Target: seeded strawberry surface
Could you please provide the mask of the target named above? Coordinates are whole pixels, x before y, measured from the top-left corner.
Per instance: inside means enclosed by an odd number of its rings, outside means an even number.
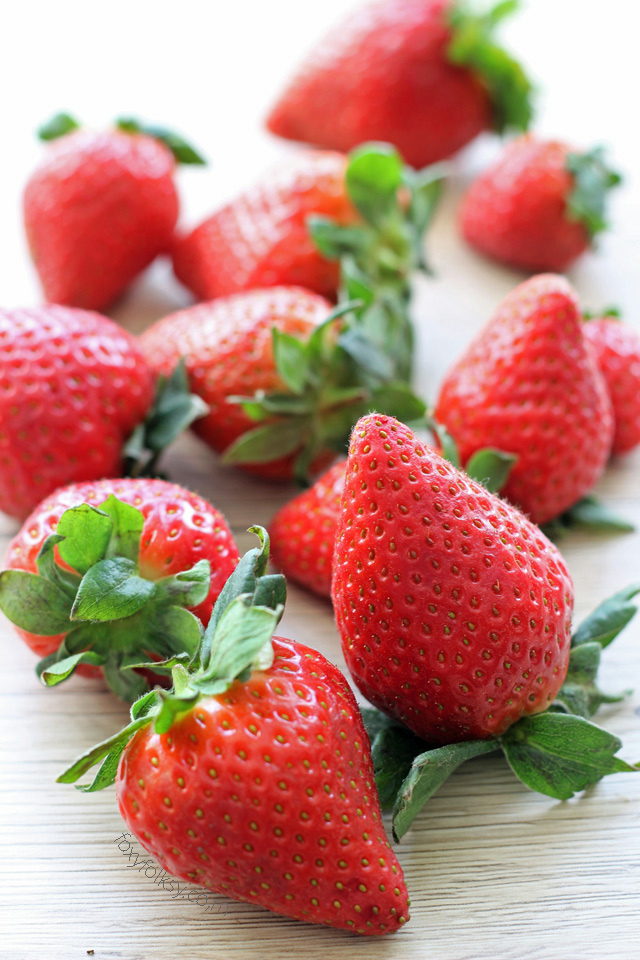
[[[594,350],[598,365],[604,377],[613,407],[615,430],[612,450],[613,454],[625,454],[640,444],[640,338],[635,330],[613,318],[604,317],[591,320],[584,326],[584,334]]]
[[[340,461],[319,478],[308,490],[301,493],[277,512],[270,525],[272,561],[286,576],[322,596],[331,597],[331,579],[334,547],[344,484],[346,461]]]
[[[518,505],[537,523],[544,523],[571,507],[594,486],[601,477],[610,453],[614,426],[611,406],[605,383],[585,340],[576,294],[564,278],[551,275],[539,275],[515,288],[502,302],[495,315],[445,377],[435,412],[436,419],[446,426],[458,444],[462,464],[483,447],[494,446],[518,457],[501,494]]]
[[[339,223],[351,223],[358,217],[345,192],[346,158],[338,153],[304,153],[268,173],[259,183],[215,213],[174,245],[173,256],[176,276],[202,301],[256,288],[284,285],[300,286],[329,297],[335,296],[339,278],[339,265],[320,256],[308,232],[307,219],[313,214],[329,217]]]
[[[133,337],[107,318],[95,313],[57,306],[46,306],[0,312],[0,510],[22,519],[56,488],[71,482],[117,475],[122,471],[122,446],[135,427],[144,419],[153,398],[153,376]]]
[[[175,163],[170,149],[151,137],[114,131],[99,132],[79,131],[64,136],[49,146],[44,161],[28,181],[24,196],[24,220],[29,244],[46,298],[50,302],[92,309],[101,309],[109,305],[156,256],[168,250],[178,215],[178,198],[173,179]]]
[[[408,899],[402,872],[385,836],[374,781],[368,741],[353,694],[339,671],[317,652],[288,640],[274,639],[275,662],[266,672],[254,672],[247,682],[236,681],[223,695],[203,698],[160,736],[150,726],[139,731],[125,748],[118,771],[117,790],[120,808],[130,830],[169,873],[239,900],[255,903],[287,916],[368,934],[393,933],[408,919]]]
[[[562,684],[568,665],[573,594],[572,581],[560,553],[528,519],[419,442],[410,429],[394,419],[373,414],[360,420],[352,434],[334,564],[333,601],[347,664],[359,689],[374,705],[407,724],[415,733],[434,744],[498,736],[522,716],[546,710]]]
[[[178,485],[155,479],[109,479],[87,483],[75,484],[58,490],[43,501],[31,515],[9,545],[5,564],[7,568],[37,572],[36,558],[46,538],[55,531],[61,515],[69,508],[85,502],[97,506],[113,494],[121,500],[138,508],[145,517],[140,553],[140,575],[148,579],[156,580],[188,569],[203,558],[211,561],[211,586],[208,598],[192,611],[206,624],[211,614],[212,607],[226,580],[236,566],[239,554],[231,532],[223,516],[206,500]],[[51,654],[58,648],[64,636],[38,636],[16,628],[29,647],[41,657]],[[81,665],[80,671],[96,676],[96,668]]]
[[[285,388],[275,366],[272,347],[273,327],[305,340],[317,324],[327,318],[331,308],[325,299],[302,289],[287,286],[252,291],[189,308],[165,318],[148,329],[140,338],[140,346],[152,368],[158,373],[169,374],[184,356],[192,391],[204,399],[210,408],[209,414],[196,421],[193,430],[217,452],[222,452],[237,438],[257,425],[239,404],[228,401],[233,396],[251,397],[259,390],[270,391]],[[258,466],[260,476],[287,477],[291,475],[291,458]]]

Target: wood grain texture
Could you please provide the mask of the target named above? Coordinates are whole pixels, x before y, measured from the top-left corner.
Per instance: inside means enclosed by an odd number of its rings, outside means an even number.
[[[19,960],[95,957],[99,960],[142,960],[179,955],[197,960],[295,960],[299,957],[360,960],[602,960],[636,960],[640,953],[640,778],[628,773],[609,778],[579,798],[562,804],[527,791],[496,756],[479,759],[461,768],[428,804],[398,850],[413,900],[411,921],[396,937],[372,941],[279,918],[252,906],[230,903],[226,915],[213,914],[186,900],[177,900],[127,864],[114,842],[124,829],[112,791],[87,796],[53,781],[80,751],[111,734],[126,717],[126,709],[99,685],[77,678],[49,692],[37,684],[32,655],[3,620],[0,629],[6,667],[0,706],[0,849],[3,887],[0,897],[0,957]],[[145,43],[150,7],[116,0],[99,16],[98,45],[84,51],[80,3],[62,0],[42,23],[42,37],[31,34],[29,6],[11,11],[12,24],[22,41],[4,53],[0,71],[4,89],[13,89],[26,47],[41,70],[4,109],[19,145],[5,161],[0,186],[2,279],[0,298],[7,305],[35,302],[40,296],[24,250],[16,200],[26,173],[38,155],[29,133],[53,109],[71,107],[97,124],[121,108],[175,125],[215,158],[211,172],[187,171],[181,180],[189,223],[251,178],[268,161],[288,150],[262,135],[258,120],[304,45],[351,3],[344,0],[302,5],[289,0],[218,5],[196,0],[153,20],[153,43]],[[637,174],[640,146],[615,91],[632,83],[633,30],[617,32],[604,44],[601,5],[589,0],[536,0],[510,29],[512,42],[536,68],[549,93],[542,103],[542,129],[582,142],[615,141],[617,161]],[[432,397],[442,372],[521,275],[487,264],[461,245],[454,217],[462,188],[498,147],[487,139],[453,163],[452,181],[428,244],[438,278],[420,282],[414,312],[418,330],[417,385]],[[602,241],[600,252],[585,257],[570,276],[589,307],[618,302],[632,322],[639,323],[640,194],[632,182],[615,198],[615,233]],[[184,438],[165,462],[173,478],[209,497],[226,514],[243,547],[252,540],[244,531],[253,522],[265,523],[292,492],[225,471],[196,439]],[[597,538],[571,534],[561,544],[576,583],[578,619],[618,587],[640,577],[640,534]],[[314,646],[344,669],[329,605],[292,587],[281,632]],[[112,314],[134,331],[188,300],[161,264],[140,282]],[[640,688],[640,623],[635,623],[605,652],[603,674],[604,689]],[[613,463],[598,493],[640,525],[639,455]],[[640,697],[637,693],[622,705],[602,710],[599,721],[624,739],[626,760],[640,760]],[[110,76],[111,49],[130,57],[132,74]],[[0,550],[17,527],[0,517]],[[619,14],[633,20],[634,0],[616,0]],[[63,63],[55,46],[73,47],[78,51]],[[160,51],[172,50],[170,78]],[[597,76],[591,51],[599,49]],[[194,76],[198,97],[188,95]]]

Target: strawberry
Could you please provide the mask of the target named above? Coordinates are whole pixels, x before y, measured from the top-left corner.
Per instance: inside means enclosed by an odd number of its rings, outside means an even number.
[[[385,836],[373,775],[368,740],[356,701],[341,673],[319,653],[297,642],[272,636],[284,608],[284,578],[264,575],[268,557],[268,540],[261,528],[252,528],[264,538],[262,547],[247,554],[228,582],[216,606],[201,645],[193,658],[175,657],[166,664],[175,679],[173,691],[155,690],[134,704],[130,726],[79,759],[59,780],[73,783],[98,760],[103,762],[89,790],[99,789],[115,782],[120,809],[130,832],[165,870],[181,879],[294,918],[371,935],[395,932],[408,918],[408,900],[402,872]]]
[[[388,141],[396,146],[411,166],[422,166],[450,156],[487,128],[526,130],[531,117],[531,85],[519,65],[494,43],[491,35],[498,20],[513,9],[514,4],[499,4],[485,15],[473,15],[464,4],[455,0],[381,0],[357,8],[312,50],[271,111],[266,125],[276,135],[346,152],[365,140]]]
[[[19,635],[42,659],[37,672],[51,685],[66,679],[78,664],[84,673],[95,675],[102,666],[108,684],[120,695],[130,699],[140,693],[139,677],[127,672],[129,664],[153,654],[167,655],[174,650],[174,634],[188,641],[195,617],[184,626],[184,606],[207,624],[215,601],[240,557],[225,518],[210,503],[178,485],[155,479],[119,479],[77,484],[56,491],[35,510],[9,545],[5,570],[0,576],[0,608],[17,627]],[[115,612],[100,606],[110,584],[113,588],[111,598],[120,596],[123,607]],[[92,609],[82,611],[91,590]],[[129,609],[132,598],[140,602]]]
[[[332,314],[329,301],[299,288],[276,287],[248,292],[198,305],[168,316],[145,331],[138,343],[155,372],[168,376],[183,356],[192,390],[206,402],[211,412],[193,425],[198,435],[217,452],[224,452],[225,461],[235,463],[255,474],[271,479],[290,479],[294,474],[302,480],[326,466],[345,445],[351,426],[375,396],[376,403],[419,417],[425,408],[404,383],[395,383],[383,348],[367,339],[367,311],[349,321],[342,317],[343,309]]]
[[[461,230],[467,241],[480,252],[500,262],[529,271],[564,271],[590,246],[595,236],[607,227],[605,215],[607,190],[620,183],[621,177],[606,167],[602,147],[588,152],[576,152],[562,142],[542,140],[533,136],[525,136],[509,143],[495,163],[472,184],[463,201],[460,214]]]
[[[153,374],[132,336],[108,319],[96,313],[58,306],[46,306],[0,312],[0,510],[22,520],[43,499],[64,484],[121,475],[127,461],[131,470],[154,469],[159,453],[194,417],[203,413],[202,400],[189,397],[184,385],[184,371],[179,367],[171,381],[161,384],[154,402]],[[142,463],[145,447],[150,455],[144,468]]]
[[[612,450],[613,454],[625,454],[640,444],[640,337],[636,331],[618,320],[616,312],[608,312],[590,319],[583,329],[585,336],[594,350],[597,362],[605,380],[613,407],[615,429]]]
[[[609,457],[614,429],[611,407],[604,380],[585,341],[576,294],[564,278],[541,274],[516,287],[502,302],[494,316],[444,379],[434,415],[454,436],[463,464],[481,447],[492,446],[506,450],[518,458],[501,493],[522,508],[535,523],[545,523],[571,507],[598,482]]]
[[[499,736],[518,719],[547,709],[562,685],[568,666],[571,617],[574,597],[572,581],[561,554],[528,519],[424,445],[409,429],[394,419],[373,414],[361,420],[353,431],[336,543],[332,593],[337,622],[348,667],[359,689],[374,705],[403,722],[419,736],[435,744]]]
[[[44,161],[28,181],[24,193],[24,220],[28,241],[47,301],[89,309],[105,309],[160,254],[169,249],[178,215],[179,203],[174,180],[175,162],[202,163],[202,159],[177,136],[159,128],[145,128],[133,120],[119,120],[115,129],[99,132],[78,129],[78,124],[66,114],[60,114],[40,130],[41,139],[57,141],[49,147]]]
[[[344,484],[346,461],[342,460],[333,466],[308,489],[283,506],[273,517],[269,529],[272,547],[272,561],[289,578],[321,596],[330,597],[334,545]]]

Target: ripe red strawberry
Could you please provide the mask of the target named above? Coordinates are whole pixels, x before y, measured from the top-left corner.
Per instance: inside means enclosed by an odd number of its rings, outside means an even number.
[[[120,295],[136,276],[158,256],[169,249],[178,215],[179,203],[174,181],[176,160],[183,162],[203,162],[182,140],[157,128],[143,128],[134,121],[120,121],[117,129],[98,132],[77,129],[77,123],[65,115],[60,115],[40,131],[44,140],[56,139],[40,166],[30,178],[24,191],[24,218],[28,241],[46,298],[50,302],[92,309],[104,309]]]
[[[605,212],[607,191],[620,182],[620,177],[606,167],[601,147],[585,153],[575,152],[564,143],[525,136],[508,144],[496,162],[472,184],[462,203],[460,219],[462,232],[469,243],[482,253],[498,261],[530,271],[563,271],[590,246],[595,235],[606,228]]]
[[[0,510],[22,519],[47,496],[63,484],[123,475],[124,468],[137,474],[153,472],[160,453],[205,408],[201,400],[188,394],[182,364],[170,380],[159,381],[154,400],[154,376],[135,339],[112,321],[96,313],[53,305],[0,312]]]
[[[338,287],[339,265],[321,256],[308,231],[307,218],[313,214],[330,218],[340,224],[352,223],[358,216],[345,190],[346,157],[331,153],[305,153],[269,172],[263,180],[219,210],[175,244],[173,254],[176,275],[199,299],[206,300],[260,287],[287,285],[301,286],[325,296],[334,296]]]
[[[284,579],[263,576],[268,548],[254,551],[251,567],[244,558],[214,612],[209,632],[212,648],[196,667],[175,666],[173,675],[189,681],[188,689],[151,693],[133,706],[130,726],[74,764],[59,780],[72,783],[97,761],[107,757],[90,790],[115,782],[120,808],[129,830],[170,874],[208,889],[301,920],[373,935],[395,932],[408,918],[408,900],[402,872],[384,833],[367,735],[354,697],[339,670],[318,653],[294,641],[271,637],[283,610]]]
[[[604,381],[585,340],[576,294],[564,278],[540,274],[517,287],[503,300],[492,319],[445,377],[434,415],[450,432],[458,445],[462,464],[480,447],[496,447],[518,456],[501,494],[522,508],[535,523],[545,523],[571,507],[596,484],[604,470],[610,453],[614,427],[611,406]]]
[[[66,678],[77,663],[67,673],[57,664],[80,651],[91,650],[93,655],[79,657],[80,672],[96,676],[103,667],[108,684],[123,697],[131,699],[141,692],[136,675],[119,672],[127,663],[147,659],[150,653],[167,656],[173,649],[173,635],[179,633],[181,644],[189,639],[185,625],[183,606],[207,624],[215,601],[240,557],[233,536],[222,514],[202,498],[180,486],[162,480],[125,478],[76,484],[60,489],[40,504],[8,546],[5,571],[0,575],[0,606],[29,647],[44,660],[37,669],[50,684]],[[139,590],[141,603],[139,608],[100,611],[95,605],[86,617],[77,607],[79,597],[96,581],[99,594],[121,592],[128,600]],[[32,601],[25,611],[25,597]]]
[[[340,461],[332,467],[310,487],[281,508],[272,519],[269,530],[271,539],[273,562],[287,577],[321,596],[330,597],[332,568],[335,539],[345,478],[346,461]]]
[[[392,418],[372,414],[358,422],[352,435],[334,565],[333,600],[346,661],[359,690],[376,706],[403,722],[421,737],[435,744],[499,736],[521,717],[545,710],[560,689],[568,667],[573,590],[571,578],[559,552],[521,512],[492,494],[419,441],[407,427]]]
[[[258,290],[194,306],[171,315],[151,326],[140,338],[139,344],[150,365],[158,374],[169,375],[175,368],[180,358],[184,357],[192,390],[209,405],[209,413],[194,424],[194,431],[217,452],[223,452],[235,441],[255,427],[256,423],[240,404],[231,402],[230,398],[239,396],[250,397],[261,391],[269,393],[286,389],[275,363],[272,341],[274,329],[305,340],[314,328],[329,316],[331,306],[325,299],[301,289],[277,287],[264,290]],[[290,453],[255,468],[261,476],[279,479],[290,478],[294,456]]]
[[[640,444],[640,337],[635,330],[616,319],[615,315],[606,314],[589,320],[583,329],[587,340],[591,343],[599,367],[604,377],[612,403],[615,425],[615,429],[612,450],[613,454],[625,454]]]
[[[451,0],[381,0],[357,8],[311,52],[270,113],[267,123],[269,129],[280,136],[346,152],[366,140],[388,141],[396,146],[409,164],[419,167],[450,156],[488,127],[526,129],[531,116],[530,84],[518,64],[494,44],[491,34],[498,20],[509,12],[507,4],[482,16],[474,16],[459,3]]]

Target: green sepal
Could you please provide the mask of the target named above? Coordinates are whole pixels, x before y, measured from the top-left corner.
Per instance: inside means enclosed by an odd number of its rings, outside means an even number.
[[[141,133],[162,142],[172,153],[177,163],[185,165],[206,165],[206,159],[178,134],[162,126],[143,124],[135,118],[122,117],[117,119],[115,124],[116,128],[128,133]]]
[[[525,131],[529,128],[533,115],[532,101],[534,90],[532,83],[519,63],[495,42],[493,34],[499,22],[517,10],[519,6],[518,0],[502,0],[486,13],[474,14],[465,0],[457,0],[451,5],[448,16],[452,34],[448,49],[449,60],[456,65],[466,67],[481,80],[488,92],[492,102],[494,127],[500,134],[510,130]]]
[[[622,311],[619,307],[610,305],[598,311],[594,310],[584,310],[582,315],[584,321],[589,321],[593,319],[600,319],[604,318],[615,319],[622,319]]]
[[[636,582],[621,590],[601,603],[579,626],[573,635],[571,643],[572,647],[577,647],[584,644],[598,643],[601,648],[606,648],[630,622],[637,612],[637,606],[631,602],[640,592],[640,583]]]
[[[82,792],[93,792],[104,788],[114,783],[120,756],[127,745],[136,732],[151,723],[152,715],[143,712],[138,717],[133,719],[128,725],[111,737],[95,746],[76,760],[73,764],[58,777],[56,782],[63,783],[75,783],[96,764],[101,761],[101,765],[94,779],[90,784],[76,786]],[[158,699],[154,690],[152,694],[154,702]],[[145,706],[149,703],[149,699],[145,696]]]
[[[158,476],[158,462],[162,453],[196,420],[206,415],[209,411],[208,405],[197,395],[190,391],[189,380],[184,357],[181,358],[169,377],[162,376],[158,379],[154,401],[143,423],[139,424],[129,438],[124,448],[125,467],[124,475],[133,477]]]
[[[96,563],[106,557],[113,528],[113,521],[109,516],[98,508],[86,502],[75,507],[67,509],[60,518],[57,528],[57,535],[62,538],[58,543],[58,552],[62,560],[83,576]]]
[[[52,655],[39,661],[35,671],[45,686],[54,686],[68,678],[75,670],[77,666],[81,663],[99,666],[104,663],[104,657],[91,651],[87,650],[59,659],[59,650]]]
[[[414,757],[409,770],[397,794],[392,813],[394,838],[397,842],[403,837],[426,802],[461,764],[470,759],[499,750],[499,743],[495,740],[476,740],[456,743],[425,751]]]
[[[65,632],[68,628],[73,600],[54,583],[38,575],[22,570],[4,570],[0,576],[0,608],[7,618],[16,626],[28,632],[43,636],[55,636]]]
[[[472,455],[465,465],[465,471],[469,477],[480,483],[488,490],[493,493],[500,491],[506,483],[510,473],[517,460],[517,456],[495,448],[483,448]]]
[[[36,565],[39,576],[53,583],[73,601],[75,597],[81,578],[77,573],[63,569],[56,561],[55,547],[65,538],[59,534],[50,534],[43,543],[36,558]]]
[[[637,772],[639,768],[629,764],[616,755],[622,745],[618,738],[582,717],[570,713],[547,712],[521,719],[502,736],[501,743],[508,762],[516,776],[529,788],[559,800],[566,800],[593,785],[606,776],[618,772]]]
[[[392,145],[384,143],[368,143],[351,152],[345,178],[347,192],[354,205],[366,222],[375,225],[383,225],[396,208],[398,191],[403,182],[403,162],[399,153]]]
[[[109,558],[117,557],[126,558],[135,564],[139,563],[140,541],[144,524],[144,515],[133,506],[122,501],[111,494],[106,500],[99,505],[99,510],[110,518],[112,523],[110,537],[105,556]]]
[[[430,412],[425,416],[426,425],[436,439],[440,447],[441,456],[458,469],[462,469],[461,461],[456,441],[444,425],[435,420],[434,415]]]
[[[602,693],[596,683],[596,679],[601,659],[602,647],[597,641],[591,641],[572,648],[566,677],[551,709],[560,709],[590,719],[603,703],[613,703],[623,701],[632,691],[626,691],[614,695]]]
[[[553,520],[543,525],[542,530],[552,540],[560,539],[564,534],[574,529],[592,533],[623,533],[634,532],[635,526],[632,522],[616,513],[592,495],[586,495],[569,509]]]
[[[37,131],[37,135],[40,140],[47,141],[51,141],[59,138],[75,130],[79,129],[80,125],[72,116],[64,112],[60,112],[39,127]]]
[[[583,224],[591,239],[607,228],[606,209],[608,191],[622,182],[621,175],[609,168],[605,161],[605,150],[601,145],[586,153],[570,153],[567,158],[566,166],[574,181],[573,188],[567,199],[567,211],[570,218]]]

